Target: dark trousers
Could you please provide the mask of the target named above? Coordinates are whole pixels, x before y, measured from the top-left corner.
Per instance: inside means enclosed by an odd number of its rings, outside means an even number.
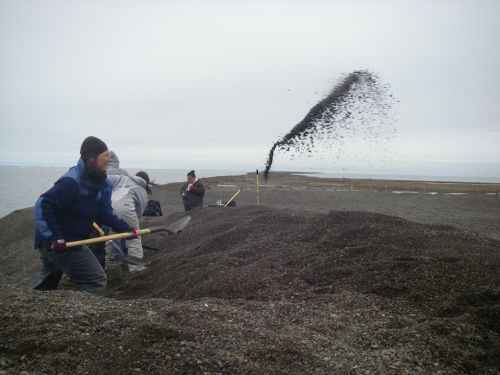
[[[42,242],[39,249],[42,263],[42,269],[34,284],[34,289],[41,290],[52,290],[57,289],[63,273],[67,275],[72,281],[79,285],[81,290],[92,293],[102,293],[106,287],[107,283],[107,278],[103,268],[97,259],[88,247],[84,246],[68,249],[63,252],[55,252],[51,247],[50,242]]]
[[[97,259],[101,265],[103,269],[105,269],[106,257],[106,247],[104,242],[99,243],[93,244],[89,246],[90,249]],[[93,227],[90,234],[90,238],[96,238],[100,236],[100,233],[94,228]],[[108,235],[110,230],[109,228],[103,225],[100,225],[100,226],[104,232],[104,235]]]
[[[105,269],[106,259],[106,252],[105,245],[104,243],[100,243],[98,244],[94,244],[90,246],[89,247],[91,251],[97,259],[102,268]]]

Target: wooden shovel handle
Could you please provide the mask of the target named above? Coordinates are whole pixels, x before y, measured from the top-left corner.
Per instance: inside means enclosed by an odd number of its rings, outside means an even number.
[[[72,247],[92,244],[104,242],[113,240],[130,238],[135,236],[135,233],[131,232],[125,232],[116,234],[104,236],[88,239],[70,242],[66,242],[66,247]],[[180,230],[184,228],[191,219],[191,217],[187,216],[171,224],[172,227],[164,226],[166,227],[155,227],[148,229],[140,229],[140,236],[145,235],[157,232],[167,232],[170,234],[177,234]],[[176,227],[176,224],[180,224],[179,228]]]
[[[132,232],[123,232],[125,233],[121,233],[105,236],[82,240],[70,242],[66,242],[66,247],[74,247],[83,245],[87,245],[104,242],[112,240],[123,239],[133,237],[136,235]]]

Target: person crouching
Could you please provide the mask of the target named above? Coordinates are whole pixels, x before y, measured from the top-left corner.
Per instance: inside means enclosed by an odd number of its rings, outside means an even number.
[[[142,216],[147,204],[148,196],[151,192],[149,185],[150,183],[149,177],[146,172],[140,171],[134,176],[126,176],[122,175],[108,176],[112,189],[112,205],[114,213],[121,219],[127,222],[130,226],[139,228],[139,218]],[[119,256],[120,252],[139,259],[143,258],[143,251],[142,242],[140,236],[132,239],[115,241],[111,243],[111,260],[119,260]],[[147,267],[139,265],[129,265],[129,271],[134,272],[143,271]]]
[[[34,288],[38,290],[52,290],[57,288],[63,273],[79,286],[82,291],[94,293],[102,293],[106,287],[107,279],[105,272],[97,259],[88,247],[84,245],[71,248],[66,248],[66,241],[75,241],[88,238],[94,221],[98,221],[110,227],[117,232],[135,232],[138,227],[133,227],[113,214],[111,203],[111,187],[108,185],[106,171],[109,160],[108,148],[102,140],[92,136],[86,138],[81,145],[80,153],[81,157],[76,166],[72,167],[67,173],[57,180],[53,187],[39,197],[35,205],[35,217],[36,225],[34,245],[39,250],[42,263],[41,273],[35,281]]]

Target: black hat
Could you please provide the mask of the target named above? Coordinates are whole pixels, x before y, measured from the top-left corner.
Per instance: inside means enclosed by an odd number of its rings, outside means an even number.
[[[195,172],[196,171],[192,170],[188,172],[187,176],[190,176],[195,177]]]
[[[147,173],[143,171],[140,171],[136,173],[136,177],[137,176],[145,180],[147,185],[151,184],[150,183],[149,177]]]
[[[136,177],[137,176],[145,180],[146,184],[146,188],[145,188],[148,194],[152,194],[151,188],[149,187],[150,183],[150,181],[149,177],[147,173],[143,171],[140,171],[136,173]]]
[[[95,157],[108,150],[107,145],[103,141],[98,138],[93,136],[89,136],[82,143],[80,152],[82,159],[86,160],[90,158]]]

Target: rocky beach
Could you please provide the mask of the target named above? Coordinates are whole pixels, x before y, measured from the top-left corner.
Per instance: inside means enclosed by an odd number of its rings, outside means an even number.
[[[324,374],[497,374],[500,370],[500,184],[432,183],[405,181],[322,179],[274,172],[260,191],[261,206],[256,205],[255,174],[204,179],[207,190],[204,204],[213,206],[218,199],[227,200],[241,187],[235,207],[209,207],[192,212],[192,221],[179,235],[155,234],[144,237],[145,258],[150,264],[146,271],[130,275],[123,266],[108,267],[108,287],[105,297],[78,292],[73,284],[65,279],[56,292],[36,292],[29,287],[40,266],[37,253],[32,249],[33,209],[18,210],[0,220],[2,230],[0,273],[3,287],[0,291],[0,374]],[[168,223],[184,215],[178,192],[180,183],[154,187],[153,199],[160,200],[165,217],[143,219],[142,228]]]

